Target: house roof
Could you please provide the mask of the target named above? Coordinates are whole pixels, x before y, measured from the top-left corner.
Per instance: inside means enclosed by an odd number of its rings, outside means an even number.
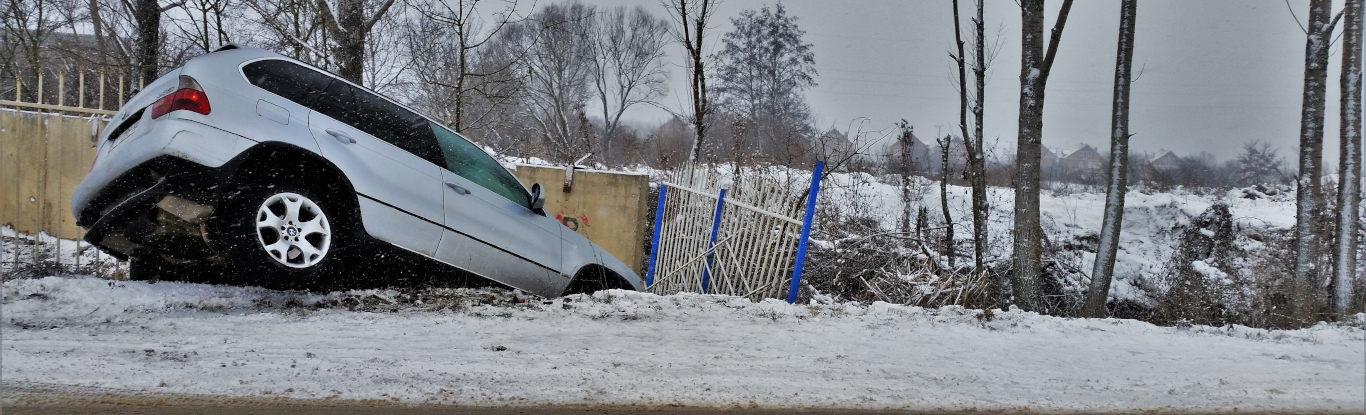
[[[1172,151],[1168,150],[1163,150],[1153,157],[1148,161],[1149,164],[1153,163],[1169,155],[1173,157],[1178,157]]]
[[[1088,144],[1082,143],[1068,150],[1061,153],[1059,157],[1069,158],[1085,150],[1091,150],[1092,152],[1096,152],[1096,150]]]

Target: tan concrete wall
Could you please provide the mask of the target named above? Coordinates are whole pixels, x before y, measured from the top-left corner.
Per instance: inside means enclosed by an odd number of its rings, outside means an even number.
[[[546,193],[546,213],[600,246],[639,273],[643,273],[645,262],[644,247],[649,191],[649,179],[646,175],[578,170],[574,173],[571,191],[567,194],[563,190],[565,172],[563,168],[553,168],[530,166],[517,166],[515,174],[528,188],[535,183],[541,183]]]
[[[83,236],[70,212],[70,195],[88,171],[93,159],[96,136],[92,134],[92,122],[90,118],[0,110],[0,225],[5,225],[27,233],[42,231],[58,237],[73,239]]]

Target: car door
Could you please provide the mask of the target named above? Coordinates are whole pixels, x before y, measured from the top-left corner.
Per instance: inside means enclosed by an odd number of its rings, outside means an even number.
[[[567,284],[567,278],[562,275],[562,226],[530,210],[530,196],[517,179],[486,153],[462,137],[432,122],[430,126],[435,135],[445,159],[443,174],[445,201],[445,230],[438,251],[438,259],[466,267],[471,271],[540,295],[558,296]]]
[[[374,237],[413,251],[433,256],[440,238],[445,213],[441,168],[432,161],[439,160],[440,152],[424,118],[377,95],[336,78],[313,104],[309,126],[324,155],[344,172],[358,194],[364,228]]]

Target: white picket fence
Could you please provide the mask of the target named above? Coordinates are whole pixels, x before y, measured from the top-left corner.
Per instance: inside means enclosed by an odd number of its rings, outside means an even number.
[[[739,174],[723,174],[709,169],[685,171],[674,175],[673,182],[662,182],[657,208],[652,251],[647,277],[648,291],[659,294],[698,292],[742,296],[757,300],[765,298],[784,298],[794,302],[796,297],[794,278],[799,279],[813,208],[822,167],[819,163],[813,178],[782,177],[759,170],[743,171]],[[793,190],[806,188],[806,192]]]

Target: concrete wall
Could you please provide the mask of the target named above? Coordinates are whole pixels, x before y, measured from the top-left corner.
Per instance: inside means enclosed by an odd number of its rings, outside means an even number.
[[[85,176],[93,160],[96,135],[92,133],[92,128],[102,128],[104,122],[81,117],[0,110],[0,223],[26,233],[41,231],[56,236],[73,239],[83,236],[70,212],[70,197],[73,190]]]
[[[545,210],[548,216],[553,217],[601,247],[638,272],[643,274],[646,259],[644,251],[649,191],[649,179],[646,175],[578,170],[573,175],[571,192],[564,192],[565,172],[564,168],[554,168],[519,165],[515,171],[516,176],[529,188],[535,183],[541,183],[546,193]]]

